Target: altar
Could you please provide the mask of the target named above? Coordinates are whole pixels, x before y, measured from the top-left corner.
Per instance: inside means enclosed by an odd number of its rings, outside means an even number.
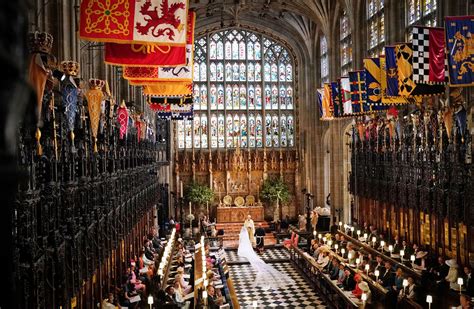
[[[242,207],[238,207],[234,206],[235,207],[217,207],[217,223],[243,223],[249,214],[250,214],[255,222],[264,221],[264,210],[263,206]]]

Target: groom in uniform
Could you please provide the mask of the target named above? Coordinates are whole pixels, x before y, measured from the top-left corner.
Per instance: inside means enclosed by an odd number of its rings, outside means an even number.
[[[264,250],[264,241],[265,231],[260,222],[255,232],[256,239],[256,243],[257,249],[260,254],[262,254]]]

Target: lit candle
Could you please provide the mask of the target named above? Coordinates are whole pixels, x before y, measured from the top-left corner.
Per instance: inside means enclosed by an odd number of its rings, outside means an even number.
[[[389,245],[390,257],[392,255],[393,247],[393,245]]]
[[[385,245],[385,241],[382,240],[380,243],[380,245],[382,249],[382,252]]]
[[[351,236],[355,236],[353,235],[355,228],[353,226],[350,228],[351,232]]]
[[[329,240],[327,243],[329,247],[331,247],[333,242],[331,241],[333,240]]]
[[[426,302],[428,303],[429,307],[429,309],[431,308],[431,304],[433,301],[432,297],[431,295],[427,295],[426,298]]]
[[[339,228],[341,231],[342,227],[342,223],[343,222],[339,221]]]
[[[356,230],[358,231],[356,232],[358,237],[360,237],[361,231],[360,230]]]
[[[460,277],[457,279],[457,282],[459,286],[459,289],[460,295],[462,291],[463,279],[464,278]]]
[[[375,270],[374,275],[375,273],[376,279],[376,281],[378,281],[378,277],[380,273],[379,270]]]
[[[369,268],[370,268],[369,264],[366,264],[365,266],[366,274],[368,275]]]
[[[368,238],[367,240],[368,237],[368,234],[366,233],[364,233],[364,236],[365,242],[368,242]]]
[[[415,260],[415,258],[416,260],[415,255],[411,255],[410,259],[413,264]]]
[[[339,247],[338,244],[334,244],[336,245],[334,246],[336,251],[337,254],[337,252]]]
[[[367,294],[365,293],[364,292],[361,296],[361,298],[363,302],[364,306],[365,304],[365,303],[367,300]]]
[[[373,248],[374,246],[375,248],[376,239],[375,235],[374,237],[372,237]]]
[[[345,251],[345,250],[343,247],[341,250],[342,257],[344,257]]]
[[[316,234],[317,234],[316,230],[314,231],[313,232],[313,237],[316,238]]]
[[[401,259],[403,262],[403,257],[405,253],[403,249],[401,249],[400,252]]]
[[[404,290],[404,296],[406,296],[406,288],[408,285],[408,280],[406,279],[404,279],[402,283]]]
[[[351,260],[352,258],[352,254],[350,251],[348,254],[348,260]]]
[[[327,239],[326,237],[323,237],[323,242],[326,243]]]
[[[318,239],[321,240],[322,236],[321,234],[318,234]]]

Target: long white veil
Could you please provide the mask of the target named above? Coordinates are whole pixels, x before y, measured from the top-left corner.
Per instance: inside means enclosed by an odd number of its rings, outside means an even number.
[[[270,265],[265,263],[254,251],[249,238],[248,233],[245,227],[242,227],[239,237],[238,256],[246,258],[252,266],[257,273],[256,277],[254,281],[254,285],[258,286],[265,289],[279,289],[277,288],[293,284],[295,283],[293,279],[286,274],[280,272],[276,269]]]

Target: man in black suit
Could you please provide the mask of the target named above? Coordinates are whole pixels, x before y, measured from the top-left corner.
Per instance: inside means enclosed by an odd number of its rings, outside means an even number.
[[[447,275],[449,271],[449,267],[450,266],[446,265],[444,257],[440,256],[439,255],[437,263],[430,271],[437,282],[443,281],[444,279]]]
[[[471,297],[474,297],[474,281],[472,277],[472,267],[469,265],[468,265],[464,267],[465,279],[465,287],[466,289],[465,294],[466,294]]]
[[[376,258],[375,262],[372,262],[371,269],[373,269],[373,271],[378,270],[379,270],[380,274],[382,274],[384,270],[384,265],[382,257],[379,255],[377,255]]]
[[[349,269],[349,268],[346,267],[344,270],[345,274],[345,278],[343,282],[343,287],[345,291],[350,291],[354,290],[356,284],[354,278]]]
[[[399,236],[397,236],[399,235],[395,236],[394,242],[393,249],[392,253],[395,254],[399,254],[400,250],[401,248],[402,250],[402,246]]]
[[[392,271],[392,267],[391,263],[387,261],[385,264],[383,271],[381,271],[379,279],[379,283],[383,285],[382,286],[388,289],[394,285],[395,283],[394,277],[394,273]]]

